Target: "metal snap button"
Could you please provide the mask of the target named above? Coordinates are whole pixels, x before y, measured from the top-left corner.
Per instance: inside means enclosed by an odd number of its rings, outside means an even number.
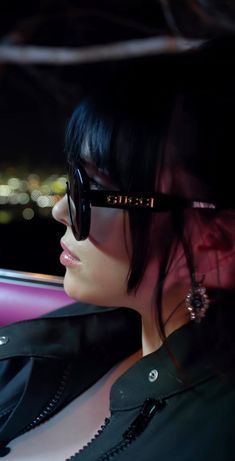
[[[151,382],[151,383],[156,381],[158,377],[158,371],[155,369],[154,369],[150,371],[148,377],[149,382]]]
[[[4,345],[8,343],[9,339],[7,336],[0,336],[0,346]]]

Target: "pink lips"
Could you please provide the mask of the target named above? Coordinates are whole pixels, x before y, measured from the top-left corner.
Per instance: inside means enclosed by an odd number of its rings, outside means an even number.
[[[62,240],[60,241],[61,245],[64,251],[62,252],[60,256],[60,260],[61,264],[67,267],[75,266],[81,263],[80,259],[77,257],[76,257],[71,253]]]

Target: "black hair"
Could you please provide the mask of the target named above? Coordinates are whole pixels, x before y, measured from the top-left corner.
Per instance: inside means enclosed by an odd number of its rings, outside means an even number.
[[[170,169],[171,177],[168,193],[183,195],[195,200],[208,201],[227,200],[234,196],[234,190],[232,172],[232,157],[235,152],[234,122],[235,118],[235,97],[233,56],[234,48],[233,43],[226,38],[214,41],[200,50],[188,52],[181,55],[160,56],[116,64],[90,91],[82,100],[69,121],[66,136],[66,149],[69,161],[75,163],[87,152],[98,168],[107,171],[115,185],[125,192],[135,191],[146,193],[150,193],[158,189],[164,169]],[[161,242],[158,251],[160,270],[156,293],[158,318],[161,331],[164,331],[161,313],[161,304],[163,285],[177,246],[180,242],[184,249],[190,273],[194,272],[193,254],[189,239],[184,232],[187,213],[180,211],[170,213],[168,229],[162,229]],[[147,212],[129,211],[133,250],[127,290],[137,290],[142,279],[153,247],[151,235],[153,223],[153,214]],[[203,211],[204,217],[210,223],[216,212]],[[191,180],[183,181],[180,174],[183,170]]]

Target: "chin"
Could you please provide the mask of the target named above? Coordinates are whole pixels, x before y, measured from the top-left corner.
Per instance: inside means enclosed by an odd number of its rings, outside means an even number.
[[[95,288],[97,287],[97,284],[88,283],[84,283],[79,280],[78,275],[74,276],[66,271],[64,279],[64,289],[67,295],[73,299],[77,301],[82,302],[88,304],[93,304],[99,306],[114,307],[118,307],[124,304],[119,303],[118,306],[115,301],[116,297],[112,295],[107,297],[108,292],[108,288],[100,290]],[[90,288],[93,287],[93,289]]]
[[[79,283],[66,271],[66,273],[64,279],[64,289],[67,295],[73,299],[83,302],[89,302],[85,300],[84,300],[81,294],[81,289],[80,291]]]
[[[95,304],[100,305],[99,298],[98,294],[91,291],[90,286],[84,286],[84,284],[79,280],[77,275],[75,276],[71,275],[67,270],[64,279],[64,289],[67,295],[73,299],[77,301],[89,304]]]

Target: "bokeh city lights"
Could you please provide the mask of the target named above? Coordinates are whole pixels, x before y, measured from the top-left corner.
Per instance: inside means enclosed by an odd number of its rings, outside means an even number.
[[[7,224],[15,220],[23,220],[30,221],[36,216],[43,218],[50,218],[52,209],[55,203],[65,194],[67,176],[60,171],[54,172],[48,170],[30,171],[23,167],[19,169],[12,167],[0,167],[0,224]]]

